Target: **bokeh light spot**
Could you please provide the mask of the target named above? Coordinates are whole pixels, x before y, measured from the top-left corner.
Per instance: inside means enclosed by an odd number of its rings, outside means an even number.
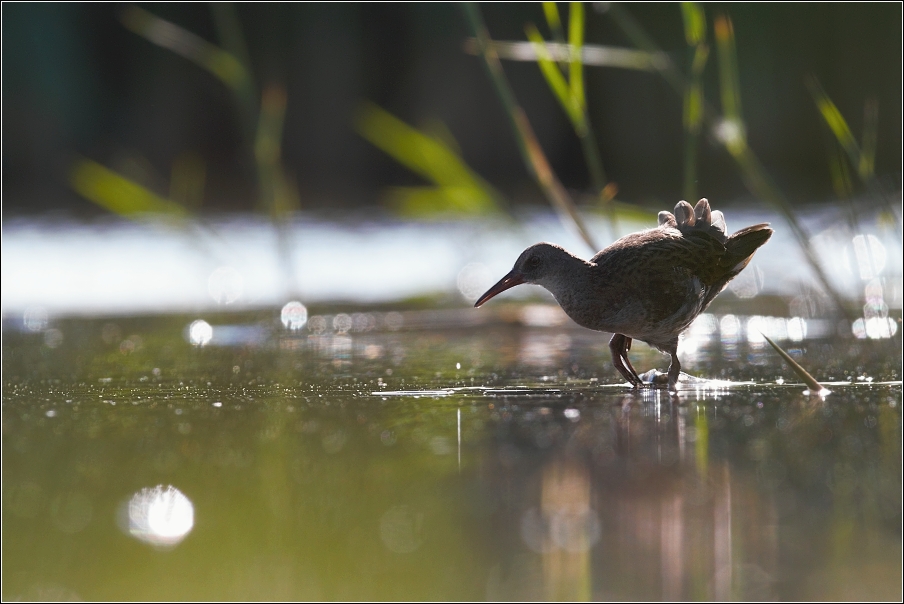
[[[228,266],[223,266],[213,271],[208,280],[208,291],[212,298],[219,304],[227,305],[233,303],[242,296],[244,285],[243,279],[240,273],[232,267]]]
[[[755,266],[753,266],[744,271],[729,283],[729,288],[738,298],[747,299],[755,297],[762,288],[764,279],[762,270]]]
[[[294,331],[302,329],[308,321],[308,313],[306,308],[300,301],[291,301],[284,305],[280,313],[281,321],[285,328]]]
[[[430,448],[434,455],[449,455],[453,453],[454,449],[449,439],[441,436],[434,436],[429,443]]]
[[[807,324],[806,320],[800,317],[793,317],[787,320],[787,328],[788,338],[793,341],[801,341],[805,339],[807,335]]]
[[[26,309],[23,315],[23,325],[28,331],[37,332],[43,331],[47,326],[49,319],[47,310],[45,308],[37,306],[33,306]]]
[[[193,528],[194,512],[192,503],[182,492],[170,485],[166,486],[159,485],[153,488],[145,488],[133,495],[128,504],[128,521],[129,533],[138,540],[157,546],[172,547],[181,542]]]
[[[745,136],[743,124],[739,120],[733,119],[723,119],[716,124],[713,131],[714,137],[732,150],[738,150],[743,147]]]
[[[323,316],[318,315],[311,318],[308,324],[308,328],[311,332],[315,334],[319,334],[323,333],[326,329],[327,325],[326,320]]]
[[[395,553],[405,554],[413,552],[419,548],[422,542],[423,524],[424,517],[422,513],[418,513],[409,506],[405,505],[399,505],[391,508],[383,514],[380,520],[380,536],[386,548]]]
[[[352,318],[348,314],[340,313],[335,316],[332,322],[333,328],[337,333],[344,334],[348,332],[352,328],[353,322]]]
[[[372,313],[356,313],[352,315],[352,330],[358,332],[372,331],[376,325],[376,319]]]
[[[559,549],[576,553],[589,550],[600,540],[602,529],[598,515],[591,509],[585,508],[577,510],[559,509],[551,510],[550,513],[542,512],[533,506],[523,514],[521,524],[521,536],[525,544],[532,550],[538,553],[545,553]]]
[[[886,263],[886,252],[884,247],[877,237],[871,235],[858,235],[853,238],[852,243],[853,250],[856,261],[857,271],[860,277],[865,280],[872,279],[880,274],[884,268]]]
[[[209,343],[213,336],[213,329],[210,324],[203,320],[196,320],[190,324],[188,332],[190,342],[196,346],[203,346]]]
[[[325,451],[330,454],[334,454],[337,453],[343,449],[348,439],[344,431],[340,429],[338,429],[325,435],[322,439],[322,444]]]
[[[717,319],[714,315],[707,313],[703,313],[698,316],[690,326],[687,333],[696,336],[708,336],[717,333],[719,327],[719,323]]]
[[[721,339],[723,343],[736,343],[739,339],[741,332],[741,325],[740,320],[734,315],[728,314],[723,316],[719,323],[720,333]]]
[[[56,348],[60,346],[63,342],[64,337],[62,332],[58,329],[53,328],[47,329],[44,333],[44,342],[47,347],[52,348]]]
[[[898,326],[895,320],[884,315],[879,316],[870,316],[856,319],[852,325],[852,332],[855,337],[859,339],[885,339],[893,337],[897,332]]]

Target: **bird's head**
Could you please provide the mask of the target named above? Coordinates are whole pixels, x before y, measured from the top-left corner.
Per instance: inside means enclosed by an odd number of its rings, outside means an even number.
[[[559,246],[548,243],[538,243],[524,250],[516,261],[512,270],[477,300],[475,307],[480,306],[498,294],[522,283],[535,283],[549,288],[548,284],[570,259],[575,259],[571,254]]]

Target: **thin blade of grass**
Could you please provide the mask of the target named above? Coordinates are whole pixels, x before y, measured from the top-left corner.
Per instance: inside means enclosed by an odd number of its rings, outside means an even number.
[[[684,199],[697,199],[697,150],[702,121],[703,105],[703,91],[702,84],[699,79],[690,83],[685,92],[684,103],[683,122],[685,133]]]
[[[451,215],[479,215],[489,213],[484,197],[472,187],[468,186],[455,187],[451,186],[437,187],[391,187],[385,192],[384,199],[388,206],[404,217],[422,219],[441,219]]]
[[[839,144],[833,139],[830,144],[829,159],[830,174],[834,191],[839,199],[844,200],[849,200],[853,192],[853,187],[847,161]]]
[[[538,182],[555,208],[562,217],[567,217],[566,225],[575,228],[577,233],[593,251],[601,249],[596,243],[574,203],[552,169],[535,135],[524,111],[519,106],[514,115],[516,125],[519,132],[524,141]]]
[[[249,85],[250,76],[241,63],[235,56],[177,25],[157,17],[145,10],[134,6],[129,6],[121,13],[121,20],[126,28],[156,44],[190,60],[214,75],[230,88],[237,91],[244,89]]]
[[[685,1],[681,5],[685,31],[685,35],[691,56],[691,77],[684,90],[683,123],[685,134],[684,175],[684,199],[697,199],[697,155],[700,131],[703,121],[704,102],[702,76],[709,54],[709,46],[705,43],[706,31],[706,17],[703,9],[699,4]]]
[[[557,43],[564,43],[564,37],[563,28],[556,2],[543,2],[542,5],[545,17],[553,38]]]
[[[844,299],[831,283],[813,247],[810,243],[810,235],[797,218],[789,202],[774,184],[765,169],[751,149],[745,144],[739,153],[733,155],[741,170],[741,174],[746,187],[756,195],[770,203],[782,215],[798,242],[800,248],[826,294],[833,300],[837,309],[849,320],[853,320],[852,313]]]
[[[285,87],[274,85],[264,89],[261,99],[254,145],[254,153],[258,175],[259,203],[268,213],[275,227],[277,235],[276,241],[280,262],[282,266],[287,296],[294,298],[298,297],[299,287],[292,250],[292,232],[289,226],[289,217],[300,209],[300,195],[294,181],[286,174],[281,155],[285,116],[288,100]]]
[[[864,110],[864,128],[860,159],[858,170],[862,178],[869,179],[875,176],[875,154],[877,145],[878,131],[878,100],[874,98],[866,100]]]
[[[670,62],[666,53],[650,53],[640,50],[609,46],[584,44],[581,50],[580,60],[586,66],[621,68],[645,71],[658,71]],[[500,59],[527,62],[535,62],[538,58],[533,42],[511,41],[491,41],[487,48]],[[553,59],[558,62],[566,62],[570,60],[571,50],[568,44],[552,42],[547,42],[546,47]],[[469,37],[464,44],[464,51],[473,55],[479,55],[477,40]]]
[[[708,55],[708,49],[707,45],[701,45],[694,51],[694,60],[692,72],[693,77],[686,88],[683,121],[684,128],[688,132],[699,134],[703,120],[704,106],[703,88],[701,77]]]
[[[284,87],[274,87],[264,91],[260,105],[252,76],[251,65],[234,6],[216,2],[211,9],[219,37],[225,49],[212,44],[179,26],[160,18],[141,8],[130,6],[123,10],[120,18],[126,28],[156,44],[190,60],[211,73],[224,83],[235,95],[239,112],[239,120],[246,142],[252,147],[258,181],[258,204],[267,209],[276,228],[279,252],[285,271],[285,281],[292,296],[297,292],[291,258],[290,232],[285,218],[300,207],[300,196],[294,182],[287,175],[282,163],[280,150],[286,102]]]
[[[281,219],[300,208],[300,200],[297,190],[287,177],[282,164],[281,149],[284,128],[285,114],[288,100],[285,89],[280,86],[271,86],[266,89],[262,96],[260,112],[254,147],[254,151],[259,173],[261,202],[274,218]]]
[[[746,146],[746,132],[741,109],[741,99],[733,25],[727,16],[721,15],[715,19],[714,29],[719,67],[719,78],[723,117],[723,121],[720,127],[722,135],[721,140],[733,155],[739,154]]]
[[[681,94],[685,86],[683,74],[667,54],[663,53],[653,40],[631,14],[617,3],[611,3],[607,12],[626,35],[637,47],[652,57],[657,57],[658,59],[654,67],[673,88],[677,92]]]
[[[900,227],[900,222],[889,198],[886,194],[875,175],[874,170],[875,139],[878,126],[878,104],[873,109],[867,108],[864,131],[864,144],[869,143],[870,150],[860,149],[845,119],[832,100],[826,93],[818,79],[811,74],[805,81],[821,116],[847,154],[850,162],[856,171],[860,179],[870,192],[886,206],[889,216],[893,216],[897,226]],[[900,241],[901,232],[899,227],[897,233]]]
[[[533,24],[527,24],[525,29],[528,39],[534,44],[537,57],[537,62],[544,77],[565,112],[576,129],[580,126],[586,127],[580,105],[575,98],[569,85],[564,76],[553,60],[539,31]]]
[[[357,130],[364,138],[413,171],[437,185],[436,189],[422,188],[394,189],[398,207],[409,214],[426,215],[431,201],[436,203],[435,212],[472,213],[484,214],[499,212],[501,197],[491,185],[470,169],[458,155],[438,137],[429,136],[412,127],[376,105],[368,102],[360,108],[356,122]]]
[[[546,196],[566,226],[574,230],[594,252],[600,249],[596,244],[572,200],[556,177],[549,164],[523,110],[517,103],[503,71],[499,58],[491,46],[491,40],[478,7],[473,3],[464,3],[463,8],[467,21],[474,37],[477,53],[482,59],[512,126],[516,141],[527,169],[535,178]]]
[[[224,49],[237,59],[248,73],[252,72],[250,60],[240,23],[235,9],[235,5],[231,3],[212,3],[211,10],[218,36]]]
[[[781,211],[795,234],[808,260],[825,290],[844,314],[849,317],[850,313],[842,297],[831,284],[810,243],[809,235],[797,219],[791,206],[778,191],[747,143],[746,130],[741,111],[741,97],[733,26],[729,18],[723,15],[717,18],[714,25],[720,71],[720,87],[723,110],[723,116],[716,126],[716,136],[735,159],[741,169],[745,184],[750,190],[776,205]]]
[[[814,378],[787,353],[767,336],[762,334],[771,347],[780,355],[796,374],[800,377],[810,390],[814,394],[824,395],[830,392],[824,387]]]
[[[695,46],[705,41],[706,33],[706,20],[704,11],[701,5],[695,2],[682,2],[681,7],[686,41],[689,46]]]
[[[569,80],[571,96],[580,111],[581,121],[574,123],[576,133],[579,137],[592,182],[599,195],[598,199],[603,203],[613,232],[617,232],[617,219],[609,204],[615,193],[610,194],[613,187],[607,188],[606,178],[594,133],[591,127],[587,111],[582,57],[583,53],[585,25],[585,15],[583,3],[571,1],[569,11]]]
[[[526,27],[526,34],[535,48],[538,64],[548,84],[565,111],[580,141],[594,187],[600,192],[605,187],[606,179],[594,136],[590,126],[583,100],[583,81],[580,61],[575,69],[574,58],[580,47],[573,44],[568,46],[572,51],[570,76],[577,72],[580,82],[576,93],[573,80],[570,86],[553,61],[546,42],[535,26],[529,23]],[[583,13],[581,8],[580,16],[571,19],[569,33],[573,42],[581,42],[583,37]],[[575,33],[575,29],[580,24],[581,34]]]
[[[569,81],[572,96],[582,111],[586,111],[586,104],[583,75],[582,50],[584,38],[585,20],[584,8],[582,2],[571,2],[570,6],[569,21],[569,47],[570,51],[569,64]]]
[[[820,114],[839,142],[848,154],[854,167],[859,165],[861,152],[858,145],[845,119],[834,103],[828,96],[815,76],[811,76],[805,80]]]
[[[259,95],[251,74],[253,73],[246,45],[234,4],[225,2],[213,2],[210,7],[219,40],[223,49],[232,55],[242,66],[245,72],[249,77],[242,78],[232,89],[239,102],[240,118],[246,140],[249,144],[254,140],[257,117],[259,110]]]
[[[199,209],[203,201],[206,176],[206,165],[199,153],[187,151],[179,154],[173,162],[171,173],[169,198],[187,208]]]
[[[852,314],[825,274],[809,241],[809,235],[798,220],[789,202],[772,182],[761,163],[751,149],[745,144],[736,147],[736,153],[731,153],[737,165],[747,188],[754,194],[773,206],[783,217],[791,229],[801,250],[824,290],[835,303],[837,307],[848,319],[853,320]],[[627,10],[615,2],[610,7],[608,13],[623,31],[640,49],[653,55],[662,52],[653,40]],[[732,137],[732,127],[710,106],[704,102],[703,110],[704,122],[708,127],[713,129],[719,138]],[[687,85],[685,77],[672,61],[666,60],[659,69],[660,73],[679,95],[683,95]]]
[[[82,196],[109,211],[123,217],[132,218],[145,214],[153,214],[182,219],[188,216],[188,211],[182,206],[151,191],[145,187],[89,159],[79,158],[74,162],[69,174],[69,182],[73,189]]]

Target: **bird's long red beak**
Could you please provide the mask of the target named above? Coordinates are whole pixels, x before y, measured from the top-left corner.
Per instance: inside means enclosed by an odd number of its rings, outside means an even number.
[[[479,307],[487,301],[502,292],[525,282],[522,274],[515,270],[513,270],[504,277],[480,297],[476,302],[474,306]]]

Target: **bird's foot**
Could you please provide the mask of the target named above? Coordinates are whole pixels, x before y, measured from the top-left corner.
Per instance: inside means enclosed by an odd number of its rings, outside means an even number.
[[[669,383],[668,374],[654,369],[652,369],[639,375],[640,385],[646,387],[657,388],[666,387]]]
[[[703,378],[698,377],[682,372],[677,375],[674,380],[670,380],[670,374],[652,369],[644,373],[640,374],[641,388],[645,387],[657,389],[660,388],[667,389],[671,392],[677,392],[681,387],[688,388],[698,388],[712,385],[713,381]]]

